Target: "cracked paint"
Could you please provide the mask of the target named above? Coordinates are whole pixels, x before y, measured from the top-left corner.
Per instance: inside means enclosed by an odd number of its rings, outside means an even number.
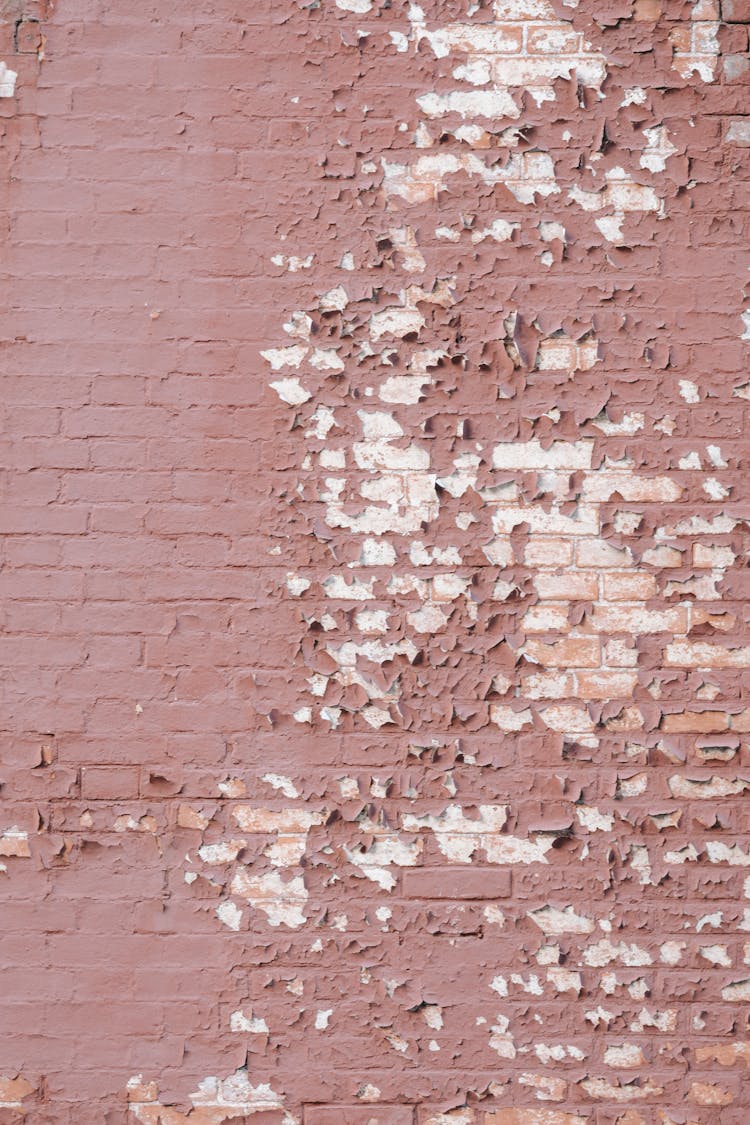
[[[748,197],[750,9],[742,0],[423,0],[261,0],[241,11],[221,3],[163,11],[137,3],[121,12],[36,4],[4,13],[3,113],[9,288],[2,566],[6,692],[0,845],[8,1024],[0,1112],[28,1123],[370,1125],[741,1125],[747,1117],[750,898],[747,502]]]

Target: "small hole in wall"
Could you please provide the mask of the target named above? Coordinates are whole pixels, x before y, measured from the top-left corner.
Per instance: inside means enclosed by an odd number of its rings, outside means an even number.
[[[21,17],[15,21],[14,38],[14,46],[16,53],[38,54],[42,46],[42,37],[40,20]]]

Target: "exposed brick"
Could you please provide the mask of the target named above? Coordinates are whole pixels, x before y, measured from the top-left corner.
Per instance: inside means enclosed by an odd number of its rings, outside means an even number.
[[[739,117],[731,120],[728,125],[726,133],[726,140],[728,144],[742,147],[746,147],[750,146],[750,117]]]
[[[535,662],[556,667],[572,667],[591,668],[598,667],[600,660],[600,643],[598,638],[578,637],[547,643],[535,640],[526,641],[525,652]]]
[[[699,712],[692,712],[687,711],[677,714],[665,715],[661,728],[669,732],[687,731],[714,732],[727,730],[728,723],[726,715],[720,712],[711,711]]]
[[[656,580],[653,575],[626,573],[611,573],[604,576],[603,588],[604,598],[608,600],[617,601],[621,600],[642,602],[656,595]]]
[[[721,18],[726,21],[731,22],[747,23],[750,22],[750,0],[721,0]]]
[[[541,574],[536,577],[535,584],[541,598],[556,600],[575,599],[594,600],[598,595],[598,578],[596,574],[569,572],[565,575]]]

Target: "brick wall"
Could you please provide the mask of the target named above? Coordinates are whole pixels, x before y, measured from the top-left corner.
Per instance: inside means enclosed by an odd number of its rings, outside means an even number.
[[[0,31],[3,192],[2,754],[0,760],[1,989],[0,1120],[31,1125],[265,1125],[747,1125],[750,1055],[750,670],[747,472],[750,316],[750,6],[743,0],[273,0],[106,4],[98,0],[5,0]]]

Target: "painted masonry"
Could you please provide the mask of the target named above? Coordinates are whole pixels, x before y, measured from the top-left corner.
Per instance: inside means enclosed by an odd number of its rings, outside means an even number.
[[[750,744],[748,497],[750,370],[750,2],[746,0],[198,0],[194,1],[3,0],[1,90],[4,238],[2,556],[3,750],[0,768],[2,1031],[0,1121],[30,1125],[210,1125],[248,1119],[255,1125],[746,1125],[750,1119]]]

